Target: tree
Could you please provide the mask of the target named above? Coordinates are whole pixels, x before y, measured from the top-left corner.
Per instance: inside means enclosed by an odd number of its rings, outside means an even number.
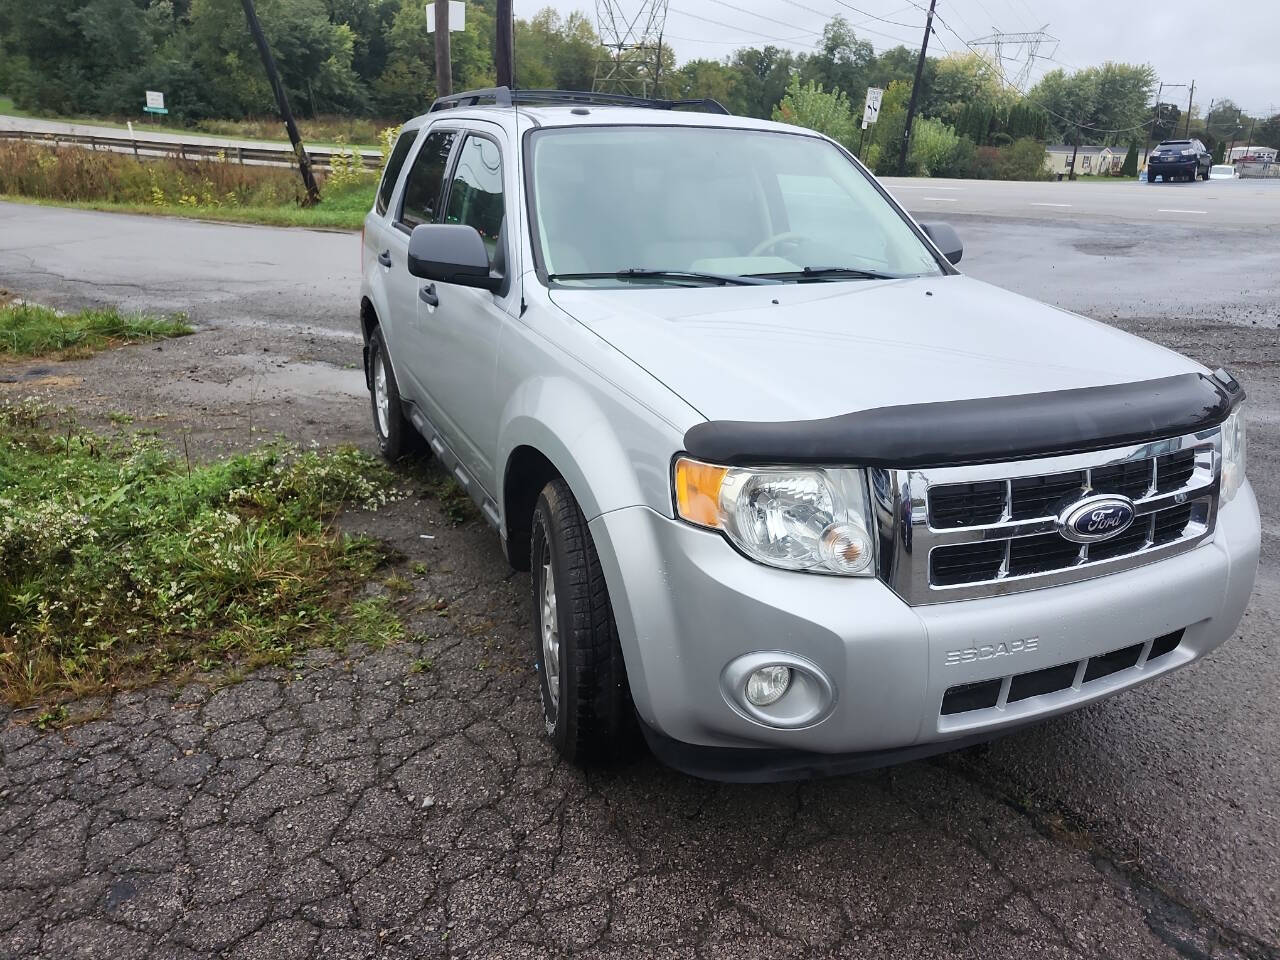
[[[853,30],[842,16],[836,16],[824,27],[822,41],[817,51],[803,59],[801,71],[804,80],[812,81],[829,90],[844,90],[856,98],[863,94],[870,83],[871,72],[876,60],[874,48],[866,40],[859,40]]]
[[[1122,164],[1120,172],[1121,176],[1133,178],[1137,177],[1138,171],[1138,155],[1139,151],[1137,141],[1132,141],[1129,146],[1125,159]]]
[[[1255,126],[1253,140],[1256,145],[1280,149],[1280,114],[1274,114],[1266,120],[1262,120]]]
[[[855,126],[848,98],[841,90],[835,89],[828,93],[824,91],[822,85],[812,81],[802,84],[798,75],[792,79],[785,95],[771,113],[774,120],[810,128],[826,135],[852,149]]]
[[[796,57],[790,52],[774,46],[766,46],[762,49],[749,48],[736,51],[729,65],[739,74],[739,82],[735,87],[733,103],[728,105],[732,112],[760,118],[768,118],[786,92],[791,80],[793,67],[797,66]]]
[[[1011,103],[1012,95],[1006,92],[992,64],[981,55],[972,52],[952,54],[936,62],[933,77],[924,90],[921,110],[923,114],[959,126],[960,117],[968,110],[981,110],[993,113]]]

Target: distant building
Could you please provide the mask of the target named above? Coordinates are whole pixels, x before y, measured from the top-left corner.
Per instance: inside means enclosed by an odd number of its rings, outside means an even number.
[[[1232,148],[1226,162],[1230,163],[1247,162],[1275,163],[1277,159],[1277,149],[1255,145],[1236,147]]]
[[[1053,174],[1066,174],[1070,172],[1073,152],[1076,156],[1075,171],[1076,175],[1098,175],[1118,173],[1123,163],[1125,151],[1116,152],[1111,146],[1080,145],[1078,149],[1072,144],[1055,144],[1046,146],[1046,168]]]

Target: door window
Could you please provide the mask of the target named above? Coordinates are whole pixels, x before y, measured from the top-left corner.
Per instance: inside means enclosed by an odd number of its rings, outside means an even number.
[[[433,131],[427,135],[410,169],[404,191],[404,196],[399,222],[410,230],[415,226],[436,221],[439,201],[450,152],[457,135],[455,131]]]
[[[501,156],[497,143],[484,137],[472,135],[465,140],[460,151],[448,197],[445,223],[470,225],[479,232],[488,253],[491,267],[501,268],[499,245],[504,219]]]
[[[382,181],[376,199],[376,210],[379,215],[385,214],[389,206],[395,186],[404,163],[417,137],[419,131],[415,129],[404,133],[399,137],[391,153],[385,168]]]

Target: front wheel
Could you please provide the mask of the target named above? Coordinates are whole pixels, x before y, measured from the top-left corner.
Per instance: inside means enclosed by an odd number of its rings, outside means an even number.
[[[536,502],[532,526],[531,545],[535,658],[545,728],[559,755],[582,767],[624,758],[634,750],[638,731],[615,621],[599,558],[583,513],[563,479],[548,482]]]

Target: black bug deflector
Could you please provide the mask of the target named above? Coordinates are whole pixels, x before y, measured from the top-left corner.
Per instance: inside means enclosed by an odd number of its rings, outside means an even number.
[[[1219,425],[1246,396],[1242,386],[1224,370],[1211,377],[1193,373],[1140,382],[1002,397],[881,407],[819,420],[771,422],[711,421],[693,426],[684,437],[685,450],[693,457],[720,464],[831,464],[894,468],[948,467],[1086,452],[1188,434]]]

